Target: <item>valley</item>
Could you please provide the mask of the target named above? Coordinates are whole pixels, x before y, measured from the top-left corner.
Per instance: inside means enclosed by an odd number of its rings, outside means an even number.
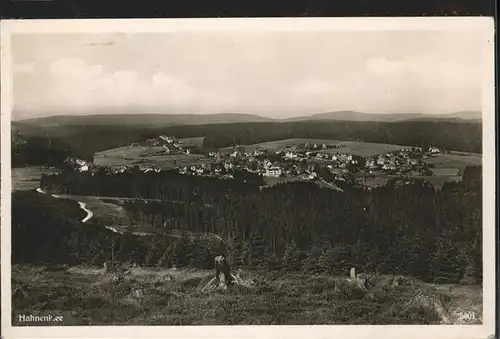
[[[40,309],[63,315],[72,325],[171,325],[218,324],[452,324],[461,323],[457,311],[465,305],[476,312],[476,321],[481,322],[481,290],[480,207],[477,202],[481,179],[482,154],[431,146],[405,145],[315,137],[279,139],[279,130],[269,141],[213,147],[213,135],[177,137],[183,128],[199,128],[180,126],[174,135],[151,129],[147,134],[120,141],[118,146],[95,151],[91,158],[76,153],[52,164],[13,167],[13,270],[14,314]],[[228,254],[238,284],[226,289],[213,287],[213,258],[222,251]],[[348,271],[352,268],[371,277],[361,290],[351,285]],[[125,267],[125,271],[111,273],[102,268],[107,261]],[[18,147],[29,147],[34,141],[26,137],[27,142]],[[27,241],[26,233],[38,242]],[[49,293],[49,286],[55,286],[55,292]],[[75,135],[63,137],[70,142]]]

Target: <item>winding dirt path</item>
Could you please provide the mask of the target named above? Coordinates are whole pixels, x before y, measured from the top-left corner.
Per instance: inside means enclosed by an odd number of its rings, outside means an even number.
[[[94,215],[93,212],[86,208],[86,204],[83,202],[78,201],[78,203],[81,209],[84,210],[87,214],[81,221],[84,223],[91,219],[93,216]],[[40,187],[36,189],[37,192],[41,194],[46,194],[45,190],[44,192]],[[62,197],[58,195],[52,194],[52,197],[57,198],[57,199],[62,198]]]
[[[86,204],[82,202],[78,202],[79,205],[81,209],[85,211],[87,214],[87,216],[83,219],[82,220],[83,223],[87,222],[89,220],[93,217],[93,212],[89,210],[86,208]]]

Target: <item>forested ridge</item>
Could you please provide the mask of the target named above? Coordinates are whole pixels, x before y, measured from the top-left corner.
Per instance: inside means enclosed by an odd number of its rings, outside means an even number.
[[[436,147],[451,150],[481,153],[482,127],[481,123],[469,122],[431,121],[381,122],[325,121],[317,121],[278,123],[257,123],[184,126],[180,128],[167,128],[164,132],[180,137],[205,136],[204,147],[211,148],[217,148],[229,146],[235,144],[253,144],[268,141],[296,138],[309,138],[330,139],[346,141],[357,141],[415,146],[421,147],[425,149],[432,145]]]
[[[138,237],[131,234],[119,235],[107,230],[101,225],[84,225],[75,220],[72,212],[62,213],[57,200],[31,192],[13,194],[13,261],[63,260],[70,258],[77,262],[100,263],[111,258],[111,240],[115,239],[115,255],[117,259],[131,261],[150,266],[188,266],[208,268],[212,265],[213,256],[222,249],[216,241],[196,240],[186,235],[192,232],[217,234],[226,240],[224,246],[236,266],[253,267],[280,270],[325,271],[344,274],[352,266],[368,272],[391,273],[409,275],[428,281],[457,282],[463,279],[479,282],[482,278],[481,167],[470,167],[465,170],[462,182],[446,183],[440,191],[421,180],[413,180],[408,183],[395,180],[383,187],[370,191],[354,188],[339,192],[307,183],[287,183],[259,190],[257,182],[250,182],[244,178],[229,180],[180,175],[174,172],[147,173],[133,172],[110,175],[72,172],[42,177],[42,188],[60,193],[162,199],[156,203],[139,200],[125,204],[124,208],[135,223],[184,232],[184,237]],[[48,250],[48,243],[58,249]]]
[[[187,125],[158,128],[129,127],[125,128],[85,126],[66,134],[56,130],[38,131],[36,135],[22,135],[27,144],[12,149],[12,161],[14,165],[38,164],[39,154],[43,152],[58,159],[67,156],[77,156],[91,161],[96,152],[123,146],[163,134],[178,137],[205,137],[204,148],[219,148],[233,145],[248,144],[292,138],[321,138],[348,141],[358,141],[416,146],[427,148],[432,145],[441,149],[478,153],[482,153],[482,126],[480,122],[428,121],[381,122],[326,121],[272,122],[232,123],[196,125]]]

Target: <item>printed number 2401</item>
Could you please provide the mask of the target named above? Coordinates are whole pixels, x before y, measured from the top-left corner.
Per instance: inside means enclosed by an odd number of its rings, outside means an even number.
[[[461,320],[466,320],[470,321],[471,320],[475,320],[475,312],[469,311],[465,312],[460,312],[458,313],[460,321]]]

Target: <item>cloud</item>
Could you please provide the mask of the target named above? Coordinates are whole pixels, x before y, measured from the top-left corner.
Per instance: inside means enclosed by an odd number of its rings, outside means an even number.
[[[248,69],[235,62],[234,67],[223,67],[216,63],[209,66],[189,63],[191,67],[168,63],[153,67],[144,67],[140,61],[119,64],[116,58],[106,64],[104,58],[91,58],[83,56],[62,58],[35,64],[18,66],[24,73],[14,80],[15,106],[30,111],[42,110],[56,112],[89,114],[95,112],[206,113],[235,112],[247,112],[277,116],[296,115],[335,110],[353,110],[377,112],[407,111],[430,112],[468,109],[472,105],[477,105],[479,95],[473,89],[480,84],[478,65],[454,60],[414,56],[394,58],[382,57],[362,59],[354,66],[342,72],[328,72],[328,68],[313,72],[303,68],[272,71],[265,69]],[[28,73],[36,67],[37,72]]]
[[[102,65],[90,65],[78,58],[64,58],[52,62],[49,68],[49,73],[51,77],[48,100],[52,102],[58,102],[60,106],[76,106],[117,107],[134,105],[183,107],[207,104],[214,106],[231,103],[229,95],[223,95],[208,88],[196,88],[185,79],[162,72],[157,72],[151,75],[140,74],[137,70],[127,69],[122,69],[106,73]]]

